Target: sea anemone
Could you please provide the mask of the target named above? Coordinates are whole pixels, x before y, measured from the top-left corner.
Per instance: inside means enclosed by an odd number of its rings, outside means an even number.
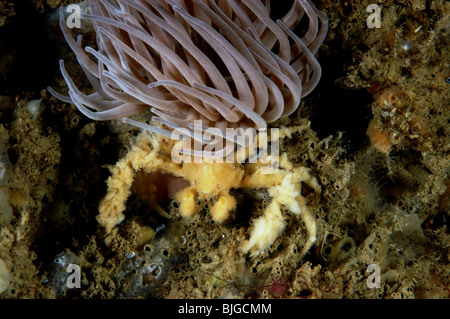
[[[321,68],[315,56],[327,33],[328,23],[326,15],[316,9],[310,0],[296,0],[285,16],[275,22],[270,18],[270,1],[246,0],[98,0],[89,2],[91,12],[82,17],[90,20],[96,35],[97,49],[87,46],[83,50],[81,34],[75,41],[60,10],[60,26],[67,42],[75,54],[79,63],[96,92],[88,95],[79,91],[60,60],[61,72],[67,84],[69,97],[65,97],[48,88],[50,92],[60,100],[75,104],[82,113],[93,120],[109,120],[118,119],[148,131],[173,138],[173,131],[182,128],[192,138],[196,139],[193,129],[194,121],[201,120],[202,130],[218,128],[211,134],[225,136],[226,128],[263,130],[270,123],[291,114],[299,107],[301,100],[315,88],[321,76]],[[301,38],[292,31],[306,13],[310,26]],[[135,114],[151,111],[150,125],[129,118]],[[238,137],[241,131],[230,137],[234,143],[240,144]]]

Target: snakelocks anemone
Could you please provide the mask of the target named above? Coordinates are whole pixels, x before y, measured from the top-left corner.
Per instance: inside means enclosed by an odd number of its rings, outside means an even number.
[[[283,18],[273,22],[270,16],[270,0],[89,0],[90,12],[81,18],[91,20],[96,34],[97,49],[87,46],[83,48],[81,35],[75,40],[66,23],[62,9],[60,13],[60,25],[67,42],[75,54],[79,63],[96,92],[88,95],[80,92],[60,60],[60,68],[68,87],[68,98],[48,89],[59,100],[75,104],[82,113],[93,120],[107,120],[118,119],[146,130],[173,138],[173,131],[181,128],[194,139],[193,122],[200,119],[202,130],[218,128],[211,133],[225,137],[226,128],[263,130],[269,123],[291,114],[299,107],[301,100],[315,88],[321,76],[321,68],[316,58],[318,50],[327,35],[328,23],[326,15],[316,9],[310,0],[296,0]],[[303,18],[309,20],[308,28],[301,38],[292,31]],[[149,123],[139,122],[129,117],[144,112],[150,112]],[[239,130],[232,136],[226,137],[239,145]]]

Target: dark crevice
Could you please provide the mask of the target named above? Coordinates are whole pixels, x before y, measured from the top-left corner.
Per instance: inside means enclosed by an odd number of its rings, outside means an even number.
[[[58,64],[57,62],[56,47],[51,39],[50,39],[46,22],[46,16],[38,12],[31,2],[25,1],[17,1],[14,8],[16,14],[7,25],[0,28],[0,95],[11,95],[28,91],[36,92],[38,93],[50,83],[57,71]]]
[[[309,105],[310,111],[311,128],[316,131],[319,138],[323,139],[331,135],[336,136],[342,131],[342,141],[341,145],[347,155],[355,154],[367,141],[366,132],[369,123],[372,118],[371,105],[373,98],[365,89],[359,89],[357,90],[344,87],[339,80],[345,77],[345,70],[346,60],[351,57],[345,57],[327,56],[319,54],[319,62],[322,68],[322,77],[317,87],[309,96],[305,98],[305,105]]]

